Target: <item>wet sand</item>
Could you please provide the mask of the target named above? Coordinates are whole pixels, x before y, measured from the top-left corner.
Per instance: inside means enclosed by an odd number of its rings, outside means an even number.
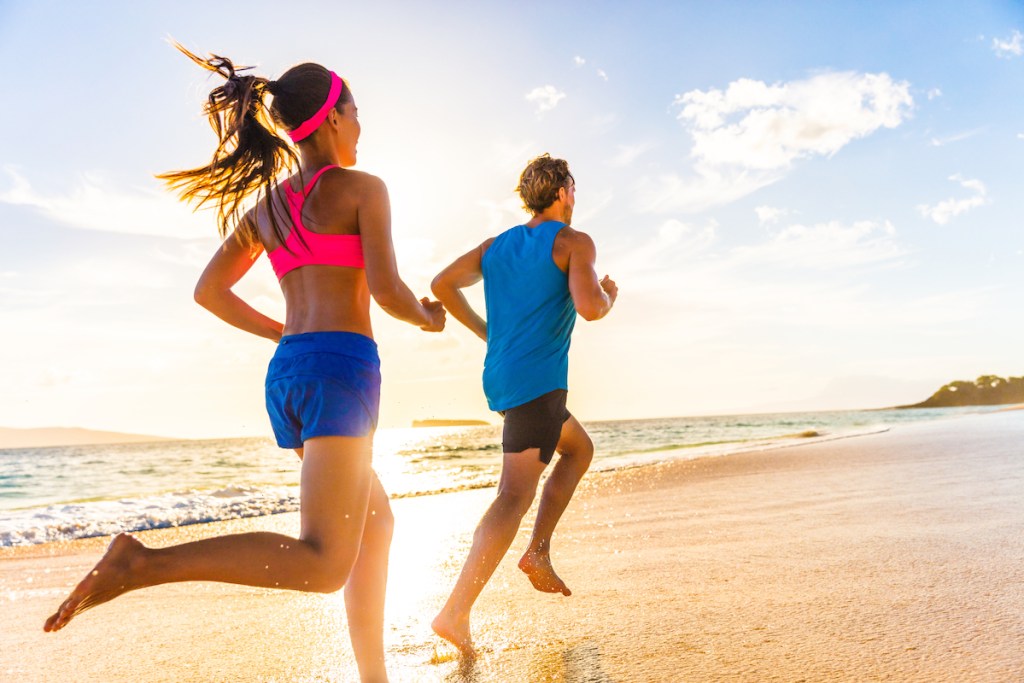
[[[515,566],[528,534],[529,514],[520,537],[478,603],[474,628],[480,655],[473,665],[461,664],[428,627],[462,564],[475,523],[493,495],[492,489],[393,501],[397,522],[389,590],[387,648],[393,682],[662,681],[1012,681],[1024,679],[1024,411],[1014,411],[901,427],[886,433],[788,448],[589,475],[563,520],[552,551],[556,568],[575,593],[570,598],[537,593]],[[306,595],[204,583],[171,585],[132,593],[80,616],[64,632],[43,634],[43,621],[96,560],[107,539],[0,550],[0,681],[352,681],[356,679],[340,595]],[[236,530],[268,529],[296,533],[297,515],[284,515],[139,534],[145,542],[160,545]]]

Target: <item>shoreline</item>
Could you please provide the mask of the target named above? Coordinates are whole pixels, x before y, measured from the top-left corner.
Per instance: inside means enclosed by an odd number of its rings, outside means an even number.
[[[298,483],[254,486],[243,479],[236,482],[223,482],[213,486],[197,487],[184,482],[166,490],[125,497],[93,496],[82,500],[72,499],[0,511],[0,550],[105,536],[122,530],[135,533],[294,512],[298,507]],[[708,457],[728,457],[738,453],[764,451],[863,436],[889,430],[895,425],[882,423],[869,424],[831,425],[824,431],[821,425],[797,432],[714,441],[672,444],[647,448],[599,453],[591,467],[592,473],[646,466],[672,460],[690,460]],[[382,479],[393,500],[448,494],[461,491],[491,488],[497,484],[499,473],[497,461],[492,465],[493,471],[464,482],[455,481],[446,487],[435,481],[434,488],[422,489],[408,488],[408,480],[397,487],[388,485],[387,470],[391,462],[384,459]],[[907,424],[964,417],[975,413],[956,413],[937,417],[933,416],[895,424]],[[594,422],[592,428],[608,423]]]
[[[505,683],[510,680],[616,681],[725,680],[791,681],[796,680],[1006,681],[1024,677],[1024,554],[1020,494],[1024,489],[1024,463],[1019,455],[1024,413],[1009,411],[899,426],[879,434],[720,457],[672,461],[587,476],[555,536],[552,559],[575,593],[570,599],[536,593],[515,566],[535,513],[529,513],[519,536],[478,603],[473,622],[481,655],[474,667],[461,666],[428,627],[460,568],[477,520],[494,493],[487,489],[394,500],[396,523],[387,609],[386,647],[393,681]],[[21,681],[354,681],[340,595],[308,595],[205,583],[168,585],[133,593],[78,617],[65,632],[42,634],[41,622],[95,561],[107,538],[0,550],[0,596],[6,596],[9,617],[0,633],[0,677]],[[232,531],[272,530],[295,534],[297,513],[284,514],[139,533],[145,542],[160,545]]]
[[[656,448],[649,451],[636,451],[606,456],[594,462],[587,476],[607,475],[626,470],[654,466],[679,461],[697,461],[705,459],[729,457],[744,453],[757,453],[860,437],[889,431],[892,427],[883,425],[868,429],[834,434],[790,434],[771,437],[683,445],[669,448]],[[123,530],[136,535],[200,526],[211,525],[298,513],[294,508],[261,514],[245,514],[228,518],[141,528],[128,528]],[[391,501],[448,495],[464,492],[492,489],[497,485],[497,475],[494,481],[435,490],[388,494]],[[0,545],[0,561],[7,550],[37,548],[52,545],[67,545],[103,538],[105,544],[112,534],[94,534],[87,536],[23,544]],[[114,503],[122,501],[142,501],[162,498],[165,494],[157,494],[149,498],[145,497],[121,499],[94,499],[56,503],[51,506],[22,508],[6,511],[10,513],[44,511],[51,507],[60,507],[85,503]],[[296,495],[293,508],[297,507],[298,486],[285,487],[273,487],[277,490],[293,489]],[[215,495],[219,489],[193,491],[201,495]]]

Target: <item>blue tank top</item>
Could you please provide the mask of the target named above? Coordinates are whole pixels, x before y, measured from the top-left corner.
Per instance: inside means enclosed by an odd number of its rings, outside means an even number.
[[[534,227],[516,226],[499,235],[485,252],[482,262],[487,324],[487,347],[483,375],[484,392],[491,410],[501,411],[516,407],[556,389],[567,390],[568,354],[576,313],[568,286],[568,275],[559,269],[551,256],[555,237],[566,224],[549,220]]]

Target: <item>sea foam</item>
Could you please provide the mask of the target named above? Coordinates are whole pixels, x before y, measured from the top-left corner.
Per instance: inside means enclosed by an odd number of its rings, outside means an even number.
[[[298,489],[294,487],[259,488],[234,485],[219,490],[204,492],[191,491],[137,498],[58,505],[6,512],[0,520],[0,547],[18,546],[110,535],[124,531],[141,531],[296,511],[299,507]]]

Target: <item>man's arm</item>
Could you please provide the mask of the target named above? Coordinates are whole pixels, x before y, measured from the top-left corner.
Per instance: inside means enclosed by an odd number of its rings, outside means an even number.
[[[486,342],[487,338],[487,323],[471,307],[461,290],[477,283],[482,279],[482,256],[493,240],[492,238],[458,258],[433,279],[431,289],[433,294],[455,318],[480,338]]]
[[[568,272],[569,287],[576,311],[586,320],[593,321],[604,317],[611,309],[617,297],[617,285],[606,275],[599,281],[595,270],[596,248],[592,239],[585,233],[574,231],[569,255]]]

